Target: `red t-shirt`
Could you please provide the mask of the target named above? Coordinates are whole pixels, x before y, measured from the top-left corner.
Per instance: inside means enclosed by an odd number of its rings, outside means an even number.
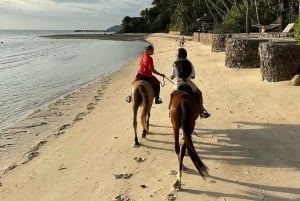
[[[149,54],[145,53],[143,53],[140,60],[140,67],[138,71],[138,73],[144,76],[151,77],[152,75],[152,73],[154,68],[153,59]]]

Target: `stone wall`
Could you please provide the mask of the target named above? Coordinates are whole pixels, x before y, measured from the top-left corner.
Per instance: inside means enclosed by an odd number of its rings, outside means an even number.
[[[212,45],[212,38],[213,34],[211,33],[200,33],[200,37],[199,38],[198,33],[194,33],[194,40],[198,41],[199,42],[204,45]],[[201,39],[200,40],[200,41],[197,40]]]
[[[299,58],[300,50],[300,43],[294,42],[266,42],[259,45],[260,61],[260,68],[262,79],[271,82],[275,82],[280,81],[289,80],[296,74],[300,72],[300,56]]]
[[[200,32],[194,32],[193,35],[193,41],[200,42]]]
[[[259,43],[263,42],[267,42],[268,40],[263,39],[259,38],[229,38],[226,40],[225,55],[225,66],[232,68],[259,68],[260,66],[260,57],[258,47],[259,47]]]
[[[232,34],[213,34],[212,37],[212,52],[224,52],[225,50],[226,45],[226,41],[227,39],[232,37]]]

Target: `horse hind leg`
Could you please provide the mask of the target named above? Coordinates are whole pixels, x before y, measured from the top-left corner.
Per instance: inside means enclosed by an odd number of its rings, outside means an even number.
[[[181,185],[181,180],[183,168],[184,168],[183,161],[184,155],[185,157],[186,146],[184,143],[181,148],[180,153],[178,158],[179,166],[177,175],[177,179],[174,185],[173,186],[177,191],[181,191],[182,190]]]
[[[146,119],[146,124],[148,131],[145,129],[143,129],[142,136],[142,138],[146,138],[146,136],[149,132],[148,133],[149,129],[149,126],[150,112],[149,112]]]
[[[148,132],[144,127],[142,134],[142,138],[146,138],[146,136],[148,133]],[[146,121],[146,125],[148,130],[149,130],[149,118],[147,115]]]
[[[146,138],[147,133],[148,134],[147,130],[143,129],[142,136],[142,138]]]
[[[149,130],[150,120],[150,115],[151,117],[150,112],[150,110],[148,113],[146,123],[148,131]]]
[[[180,149],[179,138],[179,129],[175,127],[177,126],[173,124],[175,123],[173,122],[172,121],[173,125],[174,141],[174,147],[176,154],[178,158],[178,162],[179,166],[177,174],[177,179],[175,183],[173,185],[174,189],[177,189],[175,190],[180,191],[181,189],[181,180],[182,170],[181,172],[182,166],[182,162],[181,157],[182,159],[182,154],[179,152],[183,149]]]
[[[138,140],[137,133],[137,110],[134,110],[133,122],[134,134],[135,135],[134,140],[135,141],[134,146],[139,146],[140,144]]]
[[[137,123],[138,122],[134,121],[133,124],[135,135],[134,139],[135,143],[134,146],[136,146],[140,145],[139,140],[138,142],[137,131]]]

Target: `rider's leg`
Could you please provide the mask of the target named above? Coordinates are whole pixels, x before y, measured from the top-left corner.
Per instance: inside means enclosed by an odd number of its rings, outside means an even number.
[[[150,79],[153,86],[154,90],[155,104],[161,104],[162,102],[161,98],[160,97],[160,83],[158,79],[154,76],[153,75]]]
[[[162,101],[159,95],[160,95],[160,85],[156,86],[154,86],[154,90],[155,104],[161,104],[162,102]]]
[[[125,100],[126,100],[126,102],[130,103],[131,101],[131,88],[130,91],[129,95],[130,93],[130,95],[127,96]],[[132,84],[138,80],[138,78],[139,80],[138,75],[136,75],[133,80],[132,83]]]
[[[200,108],[200,117],[203,118],[208,118],[210,115],[204,107],[203,104],[203,98],[202,93],[197,87],[197,90],[195,91],[197,95]]]

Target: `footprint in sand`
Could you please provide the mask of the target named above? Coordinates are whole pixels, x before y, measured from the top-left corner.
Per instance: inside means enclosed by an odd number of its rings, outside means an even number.
[[[87,106],[87,108],[88,112],[89,112],[95,108],[95,103],[89,103]]]
[[[73,119],[74,122],[79,121],[83,119],[83,116],[86,116],[86,113],[84,112],[80,112],[82,113],[77,114],[74,120]]]
[[[114,197],[112,201],[130,201],[130,198],[125,195],[119,195],[115,197]]]
[[[137,162],[144,162],[146,159],[142,157],[134,157],[133,160]]]
[[[100,101],[101,100],[101,96],[94,96],[94,100],[96,101]]]
[[[175,201],[176,200],[176,196],[172,193],[169,193],[166,198],[166,201]]]
[[[177,175],[177,171],[175,170],[171,170],[169,173],[169,175]]]
[[[127,179],[131,178],[133,174],[129,173],[125,173],[127,174],[115,174],[113,175],[115,179]]]

